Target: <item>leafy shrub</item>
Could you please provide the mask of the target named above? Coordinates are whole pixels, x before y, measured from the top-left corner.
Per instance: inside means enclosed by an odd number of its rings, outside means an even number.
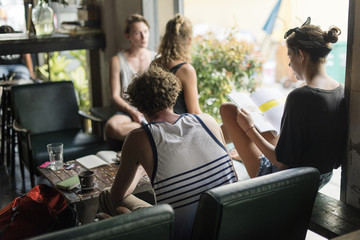
[[[211,115],[220,122],[219,108],[222,103],[229,101],[225,94],[230,93],[233,89],[253,92],[261,81],[261,75],[263,63],[260,53],[255,44],[244,40],[238,40],[236,36],[239,30],[234,26],[228,33],[223,40],[217,39],[214,33],[210,32],[202,36],[197,36],[194,40],[193,48],[192,63],[197,72],[198,81],[199,101],[201,107],[203,111]]]
[[[88,111],[90,106],[89,93],[88,85],[88,81],[86,73],[87,64],[86,59],[86,50],[75,50],[70,52],[71,56],[75,59],[66,58],[68,57],[59,54],[59,52],[53,52],[48,60],[49,64],[45,64],[37,68],[38,73],[42,76],[43,79],[54,81],[72,80],[75,88],[78,100],[79,108],[84,111]],[[73,70],[68,70],[67,66],[70,64],[80,64]],[[50,75],[49,72],[49,65],[50,67]]]

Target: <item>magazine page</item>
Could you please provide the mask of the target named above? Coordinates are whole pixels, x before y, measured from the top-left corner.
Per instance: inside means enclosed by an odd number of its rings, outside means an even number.
[[[259,109],[249,96],[249,94],[248,93],[238,92],[234,92],[227,95],[230,100],[239,108],[243,108],[248,112],[250,113],[253,119],[255,127],[256,127],[259,132],[273,131],[277,131],[276,130],[272,125],[265,117],[264,115]]]
[[[76,159],[76,161],[84,167],[88,169],[90,169],[105,165],[109,164],[108,163],[102,159],[95,155],[89,155]]]
[[[118,162],[117,157],[117,152],[109,150],[104,150],[102,151],[98,151],[96,155],[105,161],[110,164],[112,163],[116,163]]]
[[[283,114],[285,101],[285,96],[281,93],[279,89],[275,88],[262,88],[251,94],[250,97],[258,108],[263,113],[265,117],[271,124],[275,128],[275,132],[272,133],[276,136],[279,134],[281,125],[281,119]]]

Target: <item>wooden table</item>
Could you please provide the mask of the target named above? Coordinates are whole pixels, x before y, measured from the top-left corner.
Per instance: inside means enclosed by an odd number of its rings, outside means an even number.
[[[82,224],[93,222],[97,211],[98,203],[98,198],[102,190],[108,187],[112,186],[118,168],[118,164],[110,164],[91,169],[95,174],[95,184],[93,190],[83,191],[80,188],[76,188],[70,191],[58,189],[63,193],[70,203],[74,203],[79,214],[79,219]],[[65,164],[75,164],[74,168],[67,170],[65,168],[58,170],[52,170],[49,168],[38,168],[43,177],[45,177],[55,188],[57,183],[70,177],[77,175],[82,171],[88,170],[74,161],[69,161]],[[152,194],[150,182],[148,177],[144,177],[138,184],[133,194],[153,204],[150,196],[150,200],[145,198]]]

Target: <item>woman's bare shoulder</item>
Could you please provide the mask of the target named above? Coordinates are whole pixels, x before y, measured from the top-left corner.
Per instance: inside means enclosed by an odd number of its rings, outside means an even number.
[[[176,75],[179,77],[185,77],[187,78],[192,77],[196,77],[196,71],[194,67],[189,63],[182,65],[181,68],[177,71]]]

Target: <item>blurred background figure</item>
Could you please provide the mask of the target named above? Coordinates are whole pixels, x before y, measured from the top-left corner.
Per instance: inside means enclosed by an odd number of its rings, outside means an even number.
[[[31,56],[30,54],[12,54],[10,55],[0,55],[0,78],[4,80],[20,79],[24,79],[35,78]],[[0,28],[0,34],[12,33],[16,32],[11,26],[7,25],[2,25]]]

